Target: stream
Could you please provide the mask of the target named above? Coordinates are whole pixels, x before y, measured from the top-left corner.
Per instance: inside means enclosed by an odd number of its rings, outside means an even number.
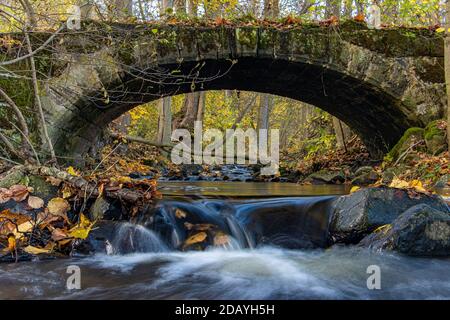
[[[346,186],[302,186],[285,183],[200,182],[161,182],[158,186],[164,197],[144,215],[130,222],[117,222],[110,227],[108,239],[111,243],[110,254],[98,253],[93,256],[0,265],[0,299],[266,299],[450,299],[450,259],[413,258],[390,253],[378,253],[354,246],[336,246],[326,249],[328,219],[327,206],[336,196],[348,193]],[[176,251],[188,236],[182,223],[186,222],[214,224],[229,237],[228,243],[216,246],[207,246],[204,251]],[[367,268],[372,265],[379,266],[381,271],[381,290],[367,289]],[[70,290],[66,288],[68,266],[79,266],[81,274],[81,289]],[[176,217],[178,209],[186,214],[181,220]],[[286,235],[296,233],[295,239]],[[106,241],[100,240],[100,246]]]

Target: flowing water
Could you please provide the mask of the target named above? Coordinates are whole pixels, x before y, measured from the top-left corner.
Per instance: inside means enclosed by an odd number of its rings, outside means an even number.
[[[116,222],[102,226],[93,233],[99,252],[93,256],[0,265],[0,299],[35,299],[40,298],[67,299],[450,299],[450,259],[412,258],[390,253],[375,253],[363,248],[336,246],[327,249],[328,208],[336,195],[345,194],[348,190],[342,186],[304,186],[270,183],[206,182],[164,182],[159,186],[165,197],[143,215],[130,222]],[[185,223],[216,226],[211,230],[207,230],[209,240],[222,233],[227,235],[227,243],[216,244],[205,240],[204,251],[180,251],[186,238],[190,236]],[[381,271],[381,290],[367,289],[367,268],[373,265],[379,266]],[[81,290],[67,290],[68,266],[79,266],[81,274]]]

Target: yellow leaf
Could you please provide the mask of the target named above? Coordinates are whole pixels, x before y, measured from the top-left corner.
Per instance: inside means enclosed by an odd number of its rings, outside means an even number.
[[[13,231],[13,233],[17,239],[21,239],[23,237],[23,233],[30,232],[31,232],[34,226],[34,224],[32,221],[28,221],[21,224],[16,228]]]
[[[22,249],[24,250],[24,251],[30,254],[36,255],[41,254],[49,253],[52,252],[48,249],[44,249],[38,248],[30,245]]]
[[[435,32],[440,33],[445,32],[445,28],[441,27],[435,30],[437,31]]]
[[[409,186],[419,192],[427,192],[425,188],[423,186],[422,182],[419,180],[414,180],[410,182]]]
[[[359,190],[361,188],[357,186],[353,186],[350,191],[350,193],[353,193]]]
[[[381,232],[385,233],[389,231],[392,227],[392,225],[388,224],[381,226],[374,230],[373,233],[377,233]]]
[[[12,252],[16,250],[16,240],[14,236],[12,235],[11,234],[8,238],[8,249],[11,253]]]
[[[205,232],[200,232],[188,238],[185,242],[183,246],[184,247],[197,243],[203,242],[207,237],[207,233]]]
[[[177,219],[178,218],[179,219],[186,218],[186,214],[183,210],[179,209],[176,209],[175,215]]]
[[[74,227],[69,231],[69,236],[75,238],[81,239],[85,239],[88,237],[94,223],[89,220],[85,215],[81,213],[80,216],[80,222]]]
[[[79,173],[71,166],[69,166],[66,171],[68,171],[66,172],[73,176],[79,176]]]
[[[392,181],[390,185],[388,186],[392,188],[405,189],[409,187],[409,183],[403,180],[399,179],[396,176]]]

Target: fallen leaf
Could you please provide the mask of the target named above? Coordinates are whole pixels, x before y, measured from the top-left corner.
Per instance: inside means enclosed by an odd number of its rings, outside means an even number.
[[[392,180],[392,181],[390,185],[388,186],[392,188],[405,189],[409,187],[409,183],[396,177]]]
[[[61,185],[62,181],[63,180],[50,176],[46,178],[46,181],[50,183],[53,186],[59,187]]]
[[[57,241],[65,239],[69,237],[67,233],[64,231],[58,228],[56,228],[52,231],[52,235],[51,236],[54,241]]]
[[[71,166],[69,166],[66,170],[68,174],[72,175],[73,176],[80,176],[80,174]]]
[[[14,185],[9,189],[12,194],[12,199],[17,202],[20,202],[24,200],[28,197],[30,191],[33,189],[23,185]]]
[[[361,14],[356,15],[354,18],[355,21],[359,22],[363,22],[365,21],[365,17],[364,14],[360,13]]]
[[[184,211],[180,209],[176,209],[175,214],[176,218],[180,219],[185,218],[186,218],[187,215],[185,211],[184,213]]]
[[[75,238],[82,239],[86,239],[88,236],[91,230],[94,223],[89,220],[85,215],[81,213],[80,216],[80,222],[74,227],[69,231],[69,236]]]
[[[207,237],[207,233],[205,232],[200,232],[188,238],[185,242],[183,246],[184,247],[186,247],[193,244],[203,242]]]
[[[28,200],[28,204],[31,208],[35,209],[39,209],[43,207],[44,205],[44,200],[38,197],[34,196],[29,196]]]
[[[350,191],[350,193],[353,193],[359,190],[361,188],[357,186],[353,186]]]
[[[214,238],[214,245],[217,246],[223,246],[229,244],[229,236],[226,234],[220,231],[218,232],[217,232]]]
[[[70,205],[67,200],[66,200],[62,198],[54,198],[49,201],[49,202],[47,206],[49,213],[54,215],[66,217],[66,213],[70,210]]]
[[[414,180],[409,183],[409,187],[413,188],[417,191],[419,192],[426,193],[427,191],[423,186],[422,182],[419,180]]]
[[[373,233],[378,233],[383,232],[383,234],[384,234],[389,231],[392,227],[392,225],[390,224],[385,224],[387,225],[383,225],[374,230]]]
[[[10,252],[14,252],[16,249],[17,244],[16,241],[16,237],[15,239],[14,235],[9,235],[8,238],[8,251]]]
[[[48,249],[44,249],[38,248],[30,245],[22,249],[24,250],[24,251],[30,254],[36,255],[40,254],[44,254],[49,253],[52,251]]]
[[[21,239],[24,237],[24,233],[30,232],[33,230],[34,226],[34,222],[30,220],[19,225],[18,226],[18,227],[13,230],[13,233],[17,239]]]
[[[12,192],[8,189],[4,188],[0,188],[0,204],[8,202],[11,198],[12,196]]]

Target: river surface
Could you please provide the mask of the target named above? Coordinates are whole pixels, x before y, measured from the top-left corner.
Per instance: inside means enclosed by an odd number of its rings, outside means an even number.
[[[325,204],[336,195],[348,193],[348,189],[343,186],[304,186],[269,183],[203,182],[165,182],[160,184],[160,189],[166,197],[159,202],[152,215],[156,213],[164,217],[170,217],[172,211],[180,208],[199,219],[220,220],[233,240],[230,244],[201,251],[182,252],[173,250],[173,242],[179,241],[176,224],[167,238],[155,230],[155,222],[149,223],[145,217],[132,223],[121,223],[111,240],[114,250],[108,254],[100,253],[91,256],[0,265],[0,299],[344,299],[450,299],[450,259],[436,259],[412,258],[390,253],[378,253],[356,247],[335,246],[328,249],[282,249],[270,243],[257,245],[247,237],[246,228],[238,230],[245,218],[255,212],[264,213],[295,211],[304,218],[299,219],[300,226],[320,240]],[[368,266],[379,266],[381,273],[381,290],[368,290]],[[80,267],[81,290],[68,290],[66,285],[70,275],[67,271],[70,266]],[[233,219],[223,218],[225,212]]]

